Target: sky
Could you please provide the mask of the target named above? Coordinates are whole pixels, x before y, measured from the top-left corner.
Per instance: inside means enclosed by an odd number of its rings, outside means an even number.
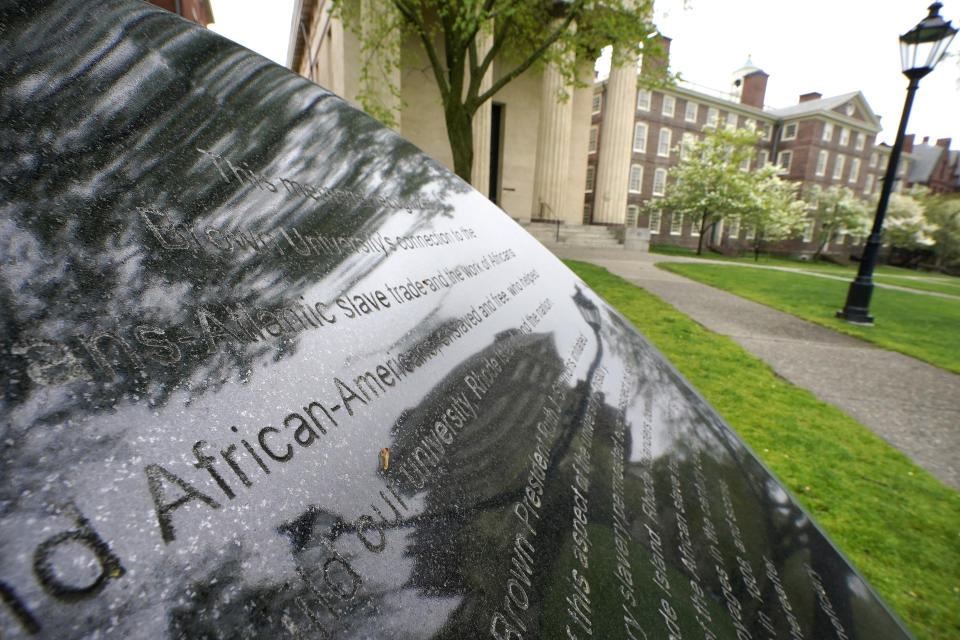
[[[662,33],[671,38],[670,69],[687,81],[715,90],[728,90],[733,72],[749,58],[769,75],[765,103],[771,108],[781,108],[795,104],[800,94],[816,91],[827,97],[860,90],[884,127],[877,139],[892,144],[900,118],[908,82],[900,70],[898,38],[926,16],[929,0],[656,0],[654,20]],[[294,0],[271,0],[268,12],[263,2],[255,0],[211,0],[215,21],[211,29],[285,65]],[[960,150],[960,36],[950,45],[951,56],[920,82],[907,129],[920,142],[924,136],[953,139],[952,148]],[[945,0],[941,15],[960,28],[960,0]]]

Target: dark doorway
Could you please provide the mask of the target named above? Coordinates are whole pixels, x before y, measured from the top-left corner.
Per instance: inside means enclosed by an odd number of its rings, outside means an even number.
[[[492,103],[491,126],[488,197],[494,204],[500,204],[499,198],[500,186],[502,138],[504,111],[504,104],[500,103]]]

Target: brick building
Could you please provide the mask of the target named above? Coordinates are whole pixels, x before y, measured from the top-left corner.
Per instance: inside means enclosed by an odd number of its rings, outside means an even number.
[[[768,75],[749,61],[734,76],[728,92],[717,92],[686,84],[650,91],[641,89],[633,91],[633,102],[624,117],[630,122],[612,126],[607,114],[624,112],[610,106],[614,77],[595,85],[589,139],[583,223],[648,227],[653,243],[697,246],[699,230],[689,221],[665,211],[647,215],[640,204],[664,196],[670,188],[670,170],[679,163],[682,141],[701,137],[705,129],[723,125],[755,128],[761,135],[754,155],[744,170],[772,161],[780,167],[784,178],[801,183],[801,193],[814,184],[826,187],[835,184],[845,185],[866,201],[879,191],[890,149],[876,145],[876,136],[882,127],[860,91],[827,98],[816,92],[801,95],[797,104],[783,108],[769,108],[763,105]],[[604,144],[619,144],[626,131],[630,141],[625,184],[603,179]],[[734,219],[714,227],[705,245],[748,249],[753,233]],[[776,250],[794,253],[814,252],[815,229],[812,221],[801,237],[781,243]],[[827,250],[838,253],[855,248],[864,238],[843,236],[833,239]],[[627,196],[620,216],[609,205],[622,190]],[[901,157],[900,176],[907,172],[913,160],[908,152]]]
[[[937,194],[960,193],[960,151],[950,150],[951,138],[938,139],[934,145],[929,144],[929,137],[924,137],[922,144],[914,144],[914,135],[907,135],[905,139],[904,148],[909,150],[915,161],[907,178],[906,182],[907,186],[921,185],[929,188],[932,193]]]

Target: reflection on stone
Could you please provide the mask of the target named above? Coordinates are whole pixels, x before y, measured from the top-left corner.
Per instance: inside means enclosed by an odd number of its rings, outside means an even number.
[[[0,414],[0,637],[83,638],[734,638],[907,638],[896,620],[738,437],[641,335],[487,201],[402,139],[328,92],[218,37],[148,5],[120,0],[100,3],[43,0],[0,7],[0,211],[3,391]]]

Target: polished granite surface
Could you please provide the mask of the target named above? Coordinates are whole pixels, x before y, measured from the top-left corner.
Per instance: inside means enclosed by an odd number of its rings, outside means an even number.
[[[542,638],[865,639],[909,637],[879,599],[729,427],[643,337],[501,211],[407,142],[323,89],[217,36],[150,6],[130,1],[0,3],[0,292],[2,320],[0,428],[0,638]]]

